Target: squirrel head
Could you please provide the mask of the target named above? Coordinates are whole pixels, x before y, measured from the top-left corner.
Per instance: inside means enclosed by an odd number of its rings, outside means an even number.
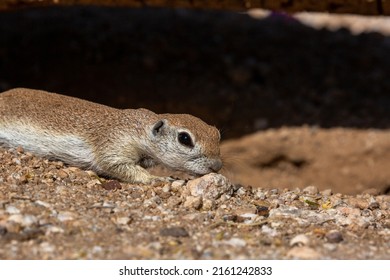
[[[154,150],[153,152],[156,156],[156,160],[162,164],[173,169],[187,172],[193,175],[203,175],[212,172],[218,172],[222,167],[222,163],[220,155],[220,133],[216,128],[207,124],[200,119],[191,115],[185,114],[159,114],[159,120],[152,125],[149,129],[150,137]]]

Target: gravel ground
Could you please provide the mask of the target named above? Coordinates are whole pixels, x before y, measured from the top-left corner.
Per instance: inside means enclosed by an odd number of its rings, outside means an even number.
[[[192,180],[177,180],[169,184],[147,186],[126,184],[115,181],[107,181],[91,172],[36,157],[20,149],[0,150],[0,259],[7,259],[388,259],[390,255],[390,196],[365,194],[352,196],[334,193],[330,190],[319,191],[314,185],[301,189],[258,189],[246,186],[232,184],[223,175],[211,174]]]

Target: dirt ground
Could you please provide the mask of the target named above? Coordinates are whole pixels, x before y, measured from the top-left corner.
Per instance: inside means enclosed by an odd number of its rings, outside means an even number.
[[[256,19],[240,14],[217,12],[91,8],[41,8],[0,13],[0,90],[23,86],[72,95],[117,107],[145,107],[158,112],[180,112],[191,113],[220,128],[223,136],[221,147],[225,165],[221,176],[213,174],[196,180],[181,181],[159,186],[136,186],[113,181],[108,184],[90,172],[38,158],[21,150],[0,150],[0,259],[256,259],[389,259],[390,253],[390,130],[390,80],[386,78],[390,70],[390,46],[388,36],[376,32],[353,34],[346,29],[331,31],[302,24],[287,14],[274,14],[264,19]],[[160,169],[152,171],[187,179],[186,175]],[[353,21],[365,26],[363,18]]]
[[[333,194],[331,190],[320,191],[312,185],[303,189],[266,189],[234,184],[220,174],[211,174],[189,181],[179,180],[169,183],[151,186],[133,185],[99,179],[91,172],[65,166],[62,162],[51,162],[35,157],[21,149],[0,150],[0,259],[7,259],[388,259],[390,252],[390,196],[366,194],[351,196],[339,194]]]

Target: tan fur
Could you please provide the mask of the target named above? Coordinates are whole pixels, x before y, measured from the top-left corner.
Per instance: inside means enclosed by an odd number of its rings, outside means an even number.
[[[184,114],[156,114],[146,109],[130,109],[122,110],[67,96],[32,89],[16,88],[0,94],[0,146],[13,147],[21,146],[32,153],[52,159],[57,159],[73,165],[94,170],[99,174],[117,178],[126,182],[141,183],[150,183],[155,180],[162,179],[149,174],[144,168],[158,164],[197,175],[201,175],[220,170],[222,166],[219,148],[220,135],[218,130],[193,116]],[[178,135],[182,132],[188,133],[193,141],[193,147],[189,147],[178,142]]]

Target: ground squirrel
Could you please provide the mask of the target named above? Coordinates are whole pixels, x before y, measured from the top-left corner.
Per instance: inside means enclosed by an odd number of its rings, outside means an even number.
[[[20,146],[33,154],[51,159],[56,159],[81,168],[94,170],[97,174],[114,178],[127,182],[148,184],[161,179],[165,179],[150,174],[145,168],[158,164],[177,170],[184,171],[193,175],[202,175],[220,170],[222,166],[219,147],[220,133],[216,128],[191,115],[185,114],[157,114],[146,109],[117,109],[76,98],[38,90],[16,88],[0,94],[0,145],[4,147],[16,147]]]

